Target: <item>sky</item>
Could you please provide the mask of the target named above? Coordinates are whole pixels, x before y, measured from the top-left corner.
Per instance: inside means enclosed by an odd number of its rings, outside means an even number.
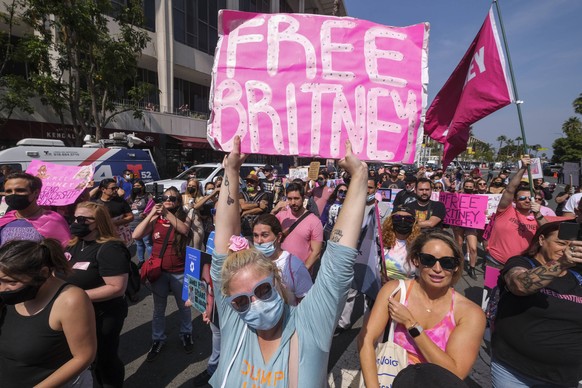
[[[548,148],[546,154],[551,157],[553,140],[564,135],[560,129],[565,120],[575,115],[571,102],[582,93],[582,35],[580,27],[582,16],[582,0],[500,0],[499,2],[515,76],[519,100],[523,101],[521,107],[527,143],[540,145]],[[485,0],[344,0],[349,16],[385,25],[402,27],[423,22],[430,22],[428,65],[429,64],[428,106],[444,84],[461,59],[478,32],[486,17],[492,2]],[[499,143],[496,139],[501,135],[514,139],[521,135],[516,105],[510,104],[473,125],[474,136],[498,148]],[[501,32],[498,16],[494,7],[500,38]]]

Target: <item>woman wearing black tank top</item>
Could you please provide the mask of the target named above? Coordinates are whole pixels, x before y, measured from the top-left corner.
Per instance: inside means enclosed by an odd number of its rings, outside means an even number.
[[[76,387],[92,387],[92,379],[88,368],[95,356],[97,345],[93,307],[86,293],[78,287],[70,285],[54,276],[55,273],[69,273],[69,266],[59,242],[50,238],[41,242],[25,241],[13,241],[6,244],[0,249],[0,381],[3,388],[40,386],[45,387],[69,387],[74,383]]]

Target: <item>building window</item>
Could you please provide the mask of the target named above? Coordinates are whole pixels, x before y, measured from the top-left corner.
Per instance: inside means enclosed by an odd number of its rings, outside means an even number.
[[[282,13],[292,13],[294,12],[292,8],[287,1],[288,0],[280,0],[279,5],[279,12]]]
[[[239,3],[241,11],[261,13],[270,13],[270,1],[266,0],[240,0]]]
[[[144,23],[144,27],[145,29],[150,31],[155,32],[155,0],[142,0],[143,1]]]
[[[176,41],[210,54],[213,54],[216,46],[218,37],[217,28],[217,20],[218,10],[226,8],[226,0],[173,0],[174,37]]]
[[[208,106],[209,92],[209,87],[184,80],[175,77],[174,82],[174,97],[175,113],[184,115],[199,114],[207,115],[209,110]]]

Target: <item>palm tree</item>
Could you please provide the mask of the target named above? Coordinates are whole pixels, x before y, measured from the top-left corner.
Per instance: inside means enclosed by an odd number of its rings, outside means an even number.
[[[495,140],[499,141],[498,158],[502,147],[503,142],[505,142],[507,141],[507,137],[505,135],[501,135]]]
[[[578,114],[582,115],[582,92],[574,101],[573,103],[574,111]]]
[[[568,136],[569,134],[578,133],[582,132],[582,123],[580,119],[577,117],[573,116],[566,120],[562,126],[562,129],[564,133]]]

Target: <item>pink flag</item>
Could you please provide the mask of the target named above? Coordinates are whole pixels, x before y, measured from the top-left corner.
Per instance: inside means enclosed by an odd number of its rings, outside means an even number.
[[[499,109],[507,105],[512,101],[512,97],[505,73],[505,61],[498,36],[492,9],[490,9],[487,17],[479,32],[455,70],[435,98],[427,111],[424,129],[426,134],[444,145],[443,167],[447,166],[454,158],[466,149],[469,138],[469,131],[472,124]]]

